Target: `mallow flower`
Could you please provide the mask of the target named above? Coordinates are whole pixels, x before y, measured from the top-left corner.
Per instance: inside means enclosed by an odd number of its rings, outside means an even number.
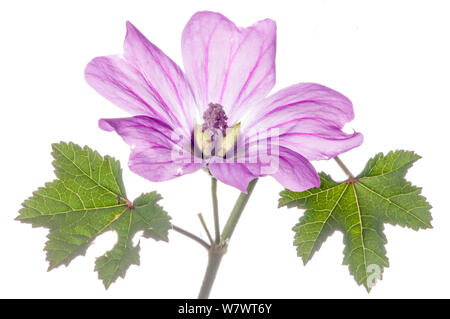
[[[275,82],[276,24],[271,19],[262,20],[247,28],[239,28],[222,14],[211,12],[197,12],[188,22],[184,29],[181,42],[184,72],[179,66],[152,43],[134,26],[128,22],[123,54],[94,58],[87,66],[85,72],[86,81],[100,94],[133,116],[124,118],[100,119],[99,126],[104,130],[117,132],[131,147],[129,166],[132,171],[151,181],[164,181],[205,168],[216,178],[245,192],[250,181],[261,176],[270,175],[285,187],[293,191],[300,191],[319,186],[320,180],[310,161],[329,159],[360,145],[364,139],[360,133],[347,134],[341,130],[354,116],[352,104],[348,98],[329,88],[315,83],[297,83],[268,96]]]

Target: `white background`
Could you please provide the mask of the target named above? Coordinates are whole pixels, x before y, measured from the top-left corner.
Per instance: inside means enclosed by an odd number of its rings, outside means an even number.
[[[342,265],[343,252],[342,233],[334,233],[305,268],[296,253],[291,229],[303,212],[295,209],[277,209],[278,192],[283,188],[270,177],[260,180],[235,232],[213,288],[212,297],[279,298],[354,297],[358,298],[449,297],[450,241],[450,210],[445,202],[449,197],[448,185],[449,148],[450,6],[448,1],[135,1],[0,1],[0,81],[1,129],[0,297],[196,298],[207,259],[204,248],[172,231],[169,244],[143,239],[141,243],[141,267],[132,266],[124,279],[120,279],[106,292],[93,269],[95,258],[111,248],[117,235],[109,232],[97,239],[85,257],[78,257],[70,265],[48,272],[43,249],[47,231],[14,221],[21,203],[33,190],[54,178],[51,165],[50,144],[59,141],[71,141],[97,149],[101,154],[110,154],[121,160],[129,196],[133,198],[143,192],[157,190],[165,197],[161,202],[177,224],[205,238],[196,215],[199,211],[212,223],[208,176],[202,172],[159,184],[150,182],[130,172],[126,164],[129,152],[128,146],[114,133],[103,132],[96,125],[100,117],[120,117],[126,114],[100,96],[84,82],[83,68],[94,56],[121,53],[126,20],[130,20],[151,40],[181,65],[180,37],[183,27],[193,13],[200,10],[220,11],[241,26],[248,26],[261,19],[270,18],[276,20],[278,29],[276,90],[297,82],[317,82],[331,87],[347,95],[354,103],[356,119],[346,127],[365,134],[364,145],[341,156],[354,173],[358,173],[374,153],[398,149],[412,149],[423,157],[408,173],[408,179],[423,188],[423,193],[433,206],[433,230],[418,231],[386,225],[387,251],[390,263],[381,282],[368,295],[363,287],[357,286],[347,267]],[[219,190],[222,225],[239,192],[221,184]],[[343,179],[344,175],[333,161],[313,163],[318,170],[326,170],[336,179]]]

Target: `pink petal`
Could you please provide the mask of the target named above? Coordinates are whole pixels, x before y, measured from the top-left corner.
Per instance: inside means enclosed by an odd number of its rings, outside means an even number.
[[[279,152],[279,163],[278,170],[273,174],[271,174],[280,184],[291,191],[300,192],[316,187],[320,187],[320,179],[315,169],[308,160],[299,154],[284,147],[280,147]]]
[[[354,115],[352,104],[348,98],[333,90],[317,84],[307,83],[302,83],[284,89],[265,99],[260,105],[259,112],[245,121],[242,128],[250,144],[256,142],[258,138],[257,133],[268,131],[279,136],[279,144],[295,151],[310,160],[328,159],[360,145],[364,137],[359,133],[346,134],[341,130],[345,123],[352,120]]]
[[[300,192],[311,188],[320,186],[320,179],[315,169],[309,161],[299,154],[285,147],[278,147],[276,153],[269,154],[262,162],[261,158],[255,163],[251,163],[247,162],[243,163],[230,162],[214,163],[209,163],[209,169],[212,175],[222,182],[237,188],[246,194],[248,183],[255,178],[263,176],[272,176],[284,187],[293,191]]]
[[[268,19],[259,22],[248,28],[239,28],[231,21],[219,13],[207,12],[199,12],[194,15],[187,24],[182,34],[182,52],[186,73],[195,90],[199,106],[205,108],[211,102],[223,105],[231,123],[238,121],[244,106],[253,104],[267,95],[274,85],[275,79],[276,23]]]
[[[287,148],[274,145],[271,148],[272,155],[267,155],[264,160],[259,159],[258,163],[250,163],[245,166],[256,176],[272,176],[284,187],[293,191],[301,192],[311,188],[320,186],[320,179],[315,169],[307,159],[299,154]]]
[[[225,163],[210,163],[209,166],[210,173],[216,178],[222,182],[231,186],[238,188],[242,192],[247,194],[247,189],[248,183],[252,180],[257,177],[247,168],[245,164],[239,163],[223,162]]]
[[[175,119],[179,119],[186,128],[191,132],[193,127],[193,119],[195,115],[195,103],[192,90],[183,72],[178,65],[167,56],[157,47],[152,43],[133,25],[127,21],[127,32],[124,44],[124,55],[125,59],[138,69],[146,81],[148,85],[155,93],[156,97],[161,102],[164,107]]]
[[[247,128],[265,128],[298,118],[322,118],[339,127],[350,121],[354,118],[353,106],[350,100],[340,93],[322,85],[313,83],[299,83],[283,89],[266,98],[258,105],[258,109],[251,114],[251,118],[247,120],[244,126]]]
[[[166,124],[156,119],[145,116],[136,116],[128,118],[106,119],[100,120],[99,125],[102,129],[109,131],[115,130],[132,148],[129,161],[129,166],[132,171],[141,176],[151,181],[155,182],[168,180],[182,175],[192,173],[202,168],[205,164],[203,161],[196,159],[194,160],[188,148],[190,144],[190,138],[186,138],[181,134],[177,133]]]
[[[112,56],[95,58],[87,66],[85,72],[86,81],[99,93],[109,100],[133,115],[148,115],[166,122],[175,127],[181,127],[187,132],[192,132],[193,118],[195,114],[194,99],[190,86],[180,68],[159,49],[145,38],[131,23],[127,22],[127,33],[124,45],[124,57]]]
[[[154,92],[148,85],[141,73],[126,61],[118,56],[95,57],[87,66],[85,70],[85,78],[89,85],[95,89],[98,93],[123,109],[133,115],[148,115],[165,121],[171,123],[172,119],[162,106],[160,101],[156,98]]]
[[[317,160],[330,159],[340,154],[348,151],[361,145],[363,141],[363,135],[356,132],[349,134],[342,132],[339,128],[323,124],[319,121],[315,120],[314,122],[310,121],[309,125],[303,125],[307,122],[299,122],[299,125],[294,126],[290,131],[279,136],[279,141],[280,145],[287,147],[303,155],[309,160]]]

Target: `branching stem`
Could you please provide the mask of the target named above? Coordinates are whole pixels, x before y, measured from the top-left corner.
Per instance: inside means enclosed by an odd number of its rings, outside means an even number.
[[[200,213],[199,212],[198,217],[204,229],[209,240],[211,245],[214,243],[214,242],[207,226],[205,222],[202,214]]]
[[[210,247],[211,248],[209,244],[204,241],[204,240],[193,234],[177,226],[172,224],[172,229],[177,232],[197,242],[209,251]]]
[[[236,202],[231,212],[227,222],[222,232],[220,244],[212,244],[208,252],[208,263],[198,298],[201,299],[208,299],[222,259],[227,250],[228,243],[232,235],[242,213],[252,193],[258,179],[255,179],[250,182],[247,189],[247,193],[241,193]]]

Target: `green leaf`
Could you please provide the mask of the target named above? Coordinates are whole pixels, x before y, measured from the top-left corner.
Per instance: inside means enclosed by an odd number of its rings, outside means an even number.
[[[127,270],[131,264],[139,265],[139,245],[133,245],[132,239],[137,232],[143,231],[144,237],[151,237],[167,241],[167,234],[170,227],[170,216],[156,203],[162,198],[155,192],[141,195],[132,203],[127,199],[122,180],[120,163],[114,159],[108,156],[103,157],[96,152],[87,147],[82,148],[72,143],[52,144],[54,161],[55,173],[58,179],[46,184],[44,188],[40,188],[28,199],[24,203],[17,220],[31,224],[35,227],[45,227],[50,229],[45,248],[50,270],[63,264],[67,266],[77,256],[84,255],[87,249],[96,237],[107,231],[115,231],[118,235],[118,241],[112,249],[97,259],[95,269],[107,289],[119,276],[124,277]]]
[[[384,246],[387,241],[383,232],[385,223],[407,227],[416,230],[420,229],[431,228],[431,221],[430,206],[424,197],[420,195],[421,189],[413,185],[404,179],[407,171],[420,157],[413,152],[407,151],[395,151],[384,155],[380,153],[368,161],[362,173],[355,179],[350,179],[341,183],[334,182],[329,176],[320,172],[321,187],[298,193],[285,190],[280,193],[279,206],[297,207],[306,210],[299,222],[293,229],[295,233],[294,244],[297,248],[298,255],[306,264],[327,238],[336,230],[342,231],[344,235],[344,264],[349,266],[350,271],[359,285],[363,284],[369,292],[377,280],[381,278],[382,270],[389,265]]]

